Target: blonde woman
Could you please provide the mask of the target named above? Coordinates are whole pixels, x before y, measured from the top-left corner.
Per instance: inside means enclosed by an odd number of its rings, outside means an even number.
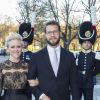
[[[27,80],[28,64],[24,62],[20,61],[20,57],[22,50],[22,45],[23,43],[22,38],[19,34],[15,33],[12,33],[14,34],[10,34],[6,39],[5,44],[6,49],[9,54],[9,59],[4,62],[0,64],[0,91],[4,90],[4,93],[2,97],[2,100],[30,100],[30,96],[29,98],[26,91],[27,84],[28,86],[27,82],[28,84]],[[37,80],[36,82],[35,80],[31,82],[34,83],[31,85],[34,85],[32,86],[37,85]],[[27,91],[29,91],[28,88]]]

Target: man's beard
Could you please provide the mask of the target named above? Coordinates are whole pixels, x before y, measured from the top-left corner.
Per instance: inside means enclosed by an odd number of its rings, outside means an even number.
[[[52,43],[46,39],[47,43],[52,46],[57,46],[55,45],[59,44],[60,40],[60,36],[59,39],[54,43]]]

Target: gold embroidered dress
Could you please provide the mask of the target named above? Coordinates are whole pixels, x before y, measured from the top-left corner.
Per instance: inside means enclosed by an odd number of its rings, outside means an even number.
[[[21,61],[17,63],[13,62],[12,62],[9,60],[5,61],[5,62],[0,64],[0,91],[4,90],[4,94],[2,98],[2,100],[29,100],[27,96],[25,91],[27,86],[27,76],[28,68],[28,64],[24,62],[21,62]]]

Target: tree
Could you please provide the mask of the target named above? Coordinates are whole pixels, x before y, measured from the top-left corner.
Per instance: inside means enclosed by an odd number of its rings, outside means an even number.
[[[88,0],[88,1],[89,2],[85,3],[86,1],[84,0],[85,1],[79,0],[61,0],[63,1],[55,0],[22,0],[19,4],[19,8],[21,12],[20,12],[22,17],[20,18],[22,18],[21,23],[23,19],[23,21],[30,21],[30,16],[32,11],[36,11],[37,12],[36,21],[36,31],[41,34],[42,33],[43,33],[44,24],[45,24],[47,20],[54,20],[58,21],[61,25],[62,29],[62,33],[61,38],[64,42],[64,47],[68,49],[69,49],[69,45],[73,38],[76,37],[78,32],[77,32],[81,22],[83,21],[86,15],[90,15],[91,14],[90,9],[91,6],[96,4],[97,2],[97,0]],[[98,10],[100,9],[99,5],[97,9]],[[38,35],[38,39],[40,37],[42,37]],[[42,43],[45,43],[41,41],[39,41]],[[39,40],[41,40],[40,38]]]
[[[4,15],[6,16],[0,16],[0,19],[2,19],[0,23],[0,41],[2,45],[4,45],[6,36],[11,32],[16,32],[17,30],[17,26],[13,24],[15,23],[12,22],[12,18],[8,16]]]
[[[42,47],[44,43],[44,41],[41,37],[43,30],[43,23],[44,23],[46,18],[45,17],[45,12],[44,8],[45,10],[44,6],[40,6],[43,4],[41,4],[41,0],[20,0],[22,1],[18,2],[19,8],[18,9],[20,13],[20,16],[22,16],[18,19],[17,19],[19,23],[19,24],[25,22],[26,22],[26,23],[31,21],[31,18],[32,14],[31,16],[32,12],[36,11],[35,12],[37,13],[36,16],[35,32],[33,33],[35,33],[34,38],[34,40],[39,41],[41,44]],[[41,34],[38,34],[39,33]]]

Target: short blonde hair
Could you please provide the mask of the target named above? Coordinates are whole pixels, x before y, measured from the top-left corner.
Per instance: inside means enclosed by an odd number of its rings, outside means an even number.
[[[5,46],[6,48],[9,47],[9,42],[13,40],[18,40],[22,41],[22,45],[23,44],[23,40],[21,35],[17,33],[13,33],[9,34],[6,38],[5,42]]]

